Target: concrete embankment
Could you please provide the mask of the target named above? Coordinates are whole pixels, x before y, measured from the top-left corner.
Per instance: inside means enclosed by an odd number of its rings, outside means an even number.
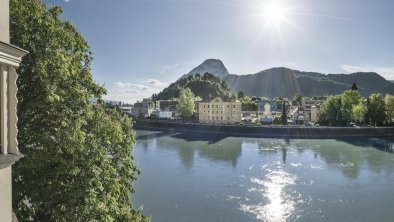
[[[307,138],[316,138],[361,137],[394,137],[394,127],[315,127],[293,126],[251,126],[229,125],[212,125],[189,123],[166,122],[158,121],[136,121],[133,129],[142,130],[171,130],[185,132],[208,133],[224,134],[240,136],[263,137],[284,137]]]

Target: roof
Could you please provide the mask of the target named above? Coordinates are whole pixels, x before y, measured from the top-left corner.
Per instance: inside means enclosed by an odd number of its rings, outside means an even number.
[[[217,96],[218,97],[209,97],[198,102],[203,102],[207,103],[214,102],[214,100],[219,99],[218,103],[219,102],[240,102],[237,100],[232,100],[231,98],[225,97],[225,98]]]

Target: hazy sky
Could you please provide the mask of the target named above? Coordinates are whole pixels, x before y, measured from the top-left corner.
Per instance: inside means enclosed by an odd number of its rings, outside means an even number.
[[[394,79],[394,1],[390,0],[234,0],[53,0],[43,0],[50,5],[60,5],[64,10],[64,18],[71,21],[89,42],[94,55],[93,76],[97,82],[105,85],[109,92],[106,98],[128,102],[134,102],[157,92],[208,58],[221,59],[231,74],[249,74],[273,67],[283,66],[304,71],[315,71],[325,73],[348,73],[358,71],[376,71],[387,79]]]

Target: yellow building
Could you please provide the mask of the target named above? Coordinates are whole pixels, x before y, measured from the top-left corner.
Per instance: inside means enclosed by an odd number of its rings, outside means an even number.
[[[311,122],[316,123],[319,121],[320,116],[320,112],[319,107],[315,106],[311,106]]]
[[[216,97],[216,98],[203,101],[199,102],[198,107],[198,112],[199,122],[202,123],[225,124],[230,124],[239,123],[241,120],[241,102],[235,100],[229,101],[224,101],[221,97]]]

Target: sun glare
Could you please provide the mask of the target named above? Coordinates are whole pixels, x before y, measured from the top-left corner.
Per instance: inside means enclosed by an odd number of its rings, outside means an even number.
[[[277,24],[286,19],[286,10],[283,6],[281,2],[282,1],[271,1],[271,2],[265,5],[263,5],[263,15],[268,23],[275,23]]]

